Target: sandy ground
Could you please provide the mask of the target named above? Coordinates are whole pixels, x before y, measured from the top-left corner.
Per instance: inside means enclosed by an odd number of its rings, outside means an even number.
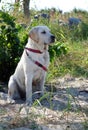
[[[48,84],[45,85],[45,92],[44,96],[39,99],[35,98],[38,96],[33,97],[34,99],[33,105],[30,107],[25,105],[25,101],[19,100],[17,100],[15,104],[9,104],[7,103],[5,95],[3,100],[3,95],[2,90],[5,94],[7,91],[7,90],[4,84],[0,86],[4,86],[3,87],[0,91],[0,130],[45,130],[88,130],[88,79],[80,78],[74,78],[69,75],[66,75],[66,76],[62,78],[58,78],[52,81],[52,83]]]

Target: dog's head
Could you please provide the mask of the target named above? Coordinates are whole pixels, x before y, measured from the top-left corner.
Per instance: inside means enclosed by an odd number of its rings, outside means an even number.
[[[48,45],[49,45],[55,41],[55,37],[52,33],[51,35],[49,28],[46,26],[37,26],[33,28],[32,28],[29,33],[29,37],[34,41],[37,43]]]

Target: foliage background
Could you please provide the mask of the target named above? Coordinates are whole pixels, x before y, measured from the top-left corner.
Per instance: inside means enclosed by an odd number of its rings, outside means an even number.
[[[72,12],[61,15],[58,10],[55,10],[55,13],[53,17],[52,17],[49,22],[47,19],[42,19],[42,18],[38,20],[34,19],[34,15],[42,12],[47,13],[51,10],[45,10],[37,11],[33,9],[31,11],[31,15],[30,20],[24,18],[22,12],[16,12],[16,9],[9,13],[4,11],[0,11],[0,81],[8,81],[11,74],[13,74],[16,66],[18,62],[23,51],[24,47],[27,42],[28,34],[29,30],[34,26],[41,25],[46,25],[50,28],[52,33],[56,36],[56,41],[54,45],[49,47],[50,59],[51,62],[50,65],[46,81],[48,82],[52,80],[54,78],[58,76],[62,76],[68,73],[69,73],[74,76],[83,76],[88,77],[88,60],[87,56],[88,48],[87,50],[88,44],[88,20],[87,15],[88,17],[88,12],[74,9]],[[69,17],[70,16],[76,17],[81,16],[82,22],[78,27],[69,28],[69,26],[68,25],[64,26],[59,25],[58,20],[62,18],[65,23]]]

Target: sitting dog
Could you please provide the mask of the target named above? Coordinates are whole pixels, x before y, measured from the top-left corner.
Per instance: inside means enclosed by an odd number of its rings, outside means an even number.
[[[29,35],[28,42],[25,47],[21,58],[18,64],[14,73],[10,78],[8,84],[8,93],[9,101],[16,101],[14,100],[21,97],[25,94],[27,104],[31,104],[32,102],[32,98],[33,88],[34,90],[36,89],[42,93],[43,95],[44,90],[44,86],[45,78],[47,70],[49,64],[49,60],[48,45],[52,44],[55,40],[55,36],[52,34],[50,32],[49,28],[46,26],[36,26],[30,30]]]

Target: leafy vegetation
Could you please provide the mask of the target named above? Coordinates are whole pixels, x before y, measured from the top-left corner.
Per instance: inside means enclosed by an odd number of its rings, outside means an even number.
[[[1,11],[0,14],[0,71],[1,69],[0,74],[0,78],[3,80],[8,80],[8,79],[12,72],[15,68],[18,61],[18,57],[15,56],[20,56],[20,41],[18,37],[18,30],[15,25],[15,24],[14,20],[15,21],[14,17],[11,16],[7,13],[5,13]]]
[[[4,12],[0,11],[0,80],[3,81],[8,81],[10,75],[13,73],[18,62],[22,53],[24,47],[27,41],[28,36],[26,35],[33,26],[42,25],[46,25],[50,28],[52,33],[54,34],[56,38],[56,42],[51,46],[49,48],[50,57],[50,61],[51,61],[47,77],[47,81],[48,81],[57,76],[62,76],[68,73],[69,73],[75,76],[83,76],[88,77],[88,60],[87,56],[88,48],[88,41],[87,43],[88,37],[88,22],[87,18],[88,12],[74,9],[73,12],[67,13],[67,14],[63,14],[63,16],[56,10],[54,18],[53,18],[49,21],[46,19],[42,19],[37,20],[33,18],[35,14],[40,13],[40,11],[31,10],[31,17],[32,21],[28,24],[25,25],[25,23],[28,23],[26,19],[24,20],[23,21],[22,13],[19,12],[19,17],[20,17],[19,21],[15,14],[14,16],[16,17],[11,16],[15,13],[13,12],[12,11],[9,15],[7,12]],[[66,21],[68,19],[68,15],[70,16],[71,15],[77,17],[77,16],[81,16],[82,22],[77,26],[72,27],[74,28],[69,28],[69,26],[67,25],[62,25],[62,26],[58,24],[58,18],[65,18],[62,20]],[[49,10],[44,10],[41,12],[45,12],[49,13]],[[56,18],[56,22],[55,20]]]

